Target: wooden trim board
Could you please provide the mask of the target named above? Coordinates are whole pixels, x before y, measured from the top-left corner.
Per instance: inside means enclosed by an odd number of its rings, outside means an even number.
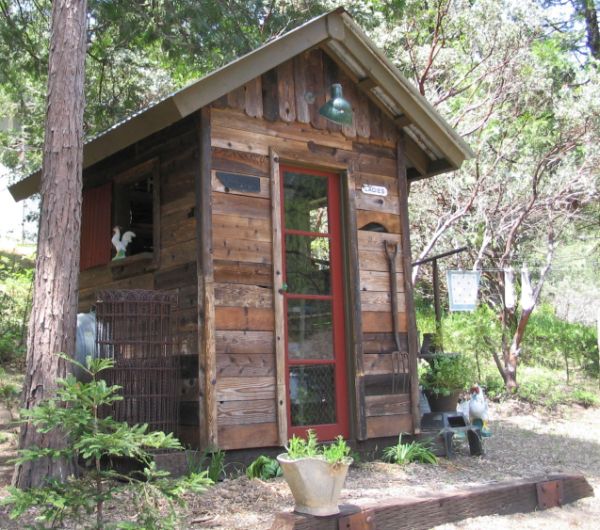
[[[527,513],[545,508],[537,490],[545,484],[559,483],[560,505],[568,504],[582,498],[594,496],[593,489],[583,475],[560,474],[546,477],[505,482],[487,485],[479,485],[468,488],[425,496],[396,498],[362,505],[340,505],[340,514],[328,517],[317,517],[287,512],[278,514],[270,530],[339,530],[343,529],[380,530],[424,530],[434,526],[486,515],[506,515],[516,513]]]

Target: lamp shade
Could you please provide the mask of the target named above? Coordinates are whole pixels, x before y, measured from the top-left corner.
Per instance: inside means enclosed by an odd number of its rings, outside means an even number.
[[[331,85],[331,97],[319,110],[319,114],[331,121],[338,124],[352,124],[352,109],[350,103],[343,98],[341,85],[336,83]]]

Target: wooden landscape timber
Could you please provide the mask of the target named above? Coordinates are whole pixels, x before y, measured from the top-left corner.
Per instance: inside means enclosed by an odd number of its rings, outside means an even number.
[[[292,364],[289,343],[286,267],[285,189],[281,167],[329,179],[326,197],[329,226],[340,225],[339,233],[311,237],[331,240],[332,249],[324,261],[310,246],[309,259],[312,267],[338,289],[331,302],[336,321],[334,364],[345,367],[335,376],[344,389],[336,410],[350,439],[362,441],[417,431],[419,422],[416,365],[416,333],[412,295],[409,222],[407,200],[409,180],[458,167],[470,154],[469,148],[378,51],[343,10],[336,10],[298,28],[126,120],[88,143],[84,151],[84,177],[82,263],[79,286],[79,312],[89,312],[99,289],[151,289],[178,294],[175,336],[181,365],[179,437],[187,444],[200,449],[246,449],[284,445],[292,428]],[[144,215],[139,216],[138,248],[124,259],[110,261],[110,227],[131,221],[138,203]],[[318,108],[328,100],[332,83],[340,83],[353,111],[352,124],[339,125],[322,117]],[[35,192],[35,173],[10,189],[16,198]],[[395,282],[391,282],[385,242],[398,249],[394,262]],[[304,311],[302,325],[326,313]],[[399,367],[399,355],[410,358],[410,365]],[[410,380],[410,389],[398,388],[397,382]]]
[[[270,530],[424,530],[439,525],[451,523],[468,518],[490,515],[507,515],[517,513],[525,513],[564,505],[594,495],[593,489],[582,475],[557,474],[542,478],[503,482],[498,484],[480,485],[471,488],[414,497],[383,500],[359,506],[353,505],[341,505],[339,514],[327,517],[317,517],[287,512],[278,514]]]

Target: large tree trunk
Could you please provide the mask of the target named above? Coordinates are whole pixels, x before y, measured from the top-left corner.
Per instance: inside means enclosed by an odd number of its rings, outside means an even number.
[[[52,28],[50,48],[47,110],[41,190],[42,198],[33,304],[29,326],[27,362],[23,398],[23,407],[29,410],[55,393],[57,379],[66,375],[67,367],[55,353],[61,351],[73,356],[75,341],[80,242],[82,149],[84,96],[83,90],[86,43],[86,0],[54,0],[52,7]],[[13,480],[15,486],[25,489],[42,484],[48,476],[63,480],[73,471],[72,463],[60,460],[45,459],[17,466]],[[59,432],[40,434],[30,423],[21,426],[19,445],[24,448],[34,445],[44,448],[62,448],[65,443],[64,434]]]

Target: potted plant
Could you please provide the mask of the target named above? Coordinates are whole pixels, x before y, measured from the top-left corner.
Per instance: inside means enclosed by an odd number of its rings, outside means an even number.
[[[295,511],[317,516],[326,516],[339,513],[338,499],[349,467],[354,460],[348,456],[350,449],[342,436],[338,436],[335,441],[330,444],[319,444],[314,430],[307,430],[307,440],[294,435],[286,447],[287,453],[280,454],[277,458],[295,501]]]
[[[419,369],[419,380],[428,399],[432,412],[455,411],[460,393],[472,385],[474,373],[472,365],[468,357],[462,354],[438,354],[428,361],[421,363]]]

